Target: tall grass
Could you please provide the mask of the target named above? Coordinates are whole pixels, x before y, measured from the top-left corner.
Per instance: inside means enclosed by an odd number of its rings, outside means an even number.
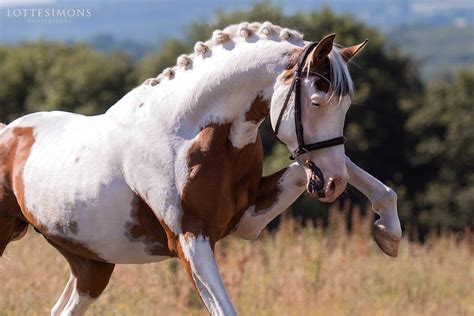
[[[430,238],[424,245],[403,240],[398,258],[394,259],[383,255],[371,239],[370,232],[372,219],[359,216],[357,211],[352,218],[352,233],[347,232],[348,225],[344,211],[332,209],[329,228],[324,229],[308,225],[304,227],[289,218],[284,218],[279,229],[273,233],[266,232],[256,241],[251,242],[229,237],[219,243],[216,249],[217,261],[226,286],[240,315],[474,315],[474,248],[471,235],[460,240],[454,234]],[[173,259],[156,264],[118,266],[107,289],[101,297],[89,310],[88,315],[207,315],[177,260]],[[66,261],[37,234],[31,230],[25,239],[11,244],[0,262],[0,315],[47,315],[69,277]]]

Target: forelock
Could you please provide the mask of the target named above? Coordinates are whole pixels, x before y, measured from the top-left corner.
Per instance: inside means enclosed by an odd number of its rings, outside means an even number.
[[[340,99],[345,96],[354,94],[354,85],[347,66],[342,57],[337,46],[335,45],[328,56],[330,66],[331,84],[329,100],[330,100],[334,97],[338,97]]]

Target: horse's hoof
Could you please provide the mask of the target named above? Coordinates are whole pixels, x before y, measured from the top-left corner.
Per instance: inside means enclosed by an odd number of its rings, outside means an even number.
[[[398,249],[400,238],[396,237],[391,234],[383,227],[374,224],[373,229],[373,237],[377,244],[381,249],[384,252],[388,255],[392,257],[397,257],[398,253]]]

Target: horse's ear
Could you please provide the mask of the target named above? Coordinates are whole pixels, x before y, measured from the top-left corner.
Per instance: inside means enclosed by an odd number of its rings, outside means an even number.
[[[333,47],[334,37],[335,39],[336,34],[334,33],[326,36],[322,39],[314,49],[311,54],[312,62],[315,63],[322,60],[330,53]]]
[[[340,49],[340,51],[339,51],[342,57],[346,64],[350,62],[360,51],[364,48],[368,41],[368,39],[365,40],[365,41],[357,45],[352,46]]]

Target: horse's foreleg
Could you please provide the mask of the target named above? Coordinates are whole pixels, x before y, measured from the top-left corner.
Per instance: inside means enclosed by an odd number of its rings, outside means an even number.
[[[304,169],[296,163],[294,163],[289,166],[267,177],[262,177],[255,202],[243,215],[233,231],[234,234],[245,239],[253,239],[257,238],[263,229],[276,217],[284,211],[304,192],[307,180]]]
[[[359,167],[355,164],[346,156],[346,164],[349,177],[349,183],[359,190],[371,201],[373,210],[381,217],[374,223],[374,238],[377,243],[384,252],[391,256],[396,257],[398,253],[398,244],[402,236],[402,232],[397,210],[397,195],[393,190]]]
[[[211,315],[237,315],[221,279],[215,260],[213,251],[208,238],[201,235],[197,236],[191,233],[186,233],[179,236],[180,251],[178,253],[181,262],[187,272],[191,278],[204,304]]]

